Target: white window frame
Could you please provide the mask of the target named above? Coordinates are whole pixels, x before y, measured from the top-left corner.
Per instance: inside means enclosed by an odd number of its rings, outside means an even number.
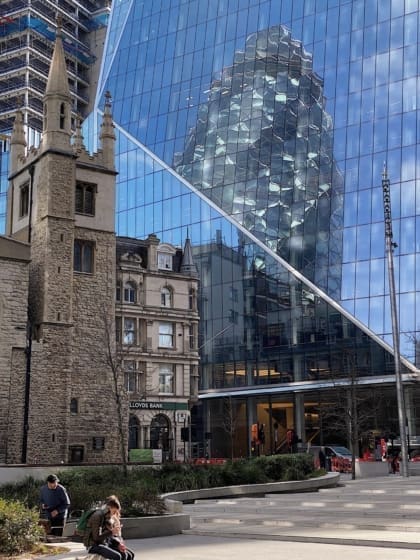
[[[135,393],[139,391],[139,372],[137,368],[137,363],[131,360],[129,361],[124,361],[124,385],[127,392],[131,393]]]
[[[171,254],[160,252],[158,252],[158,269],[163,270],[173,270],[173,257]]]
[[[170,394],[174,394],[174,366],[169,364],[160,364],[159,369],[159,393],[167,395]]]
[[[174,337],[175,327],[174,323],[168,322],[163,323],[159,323],[159,347],[164,348],[174,348]]]
[[[135,345],[137,336],[136,323],[136,319],[131,317],[124,317],[123,322],[123,343],[126,345]]]
[[[136,303],[137,298],[136,295],[136,287],[134,283],[130,281],[128,281],[124,283],[123,292],[123,298],[125,303],[129,303],[132,304]]]

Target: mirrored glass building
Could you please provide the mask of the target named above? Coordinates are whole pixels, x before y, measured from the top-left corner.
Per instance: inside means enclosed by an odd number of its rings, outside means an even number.
[[[322,404],[337,400],[337,387],[350,389],[356,385],[365,400],[361,406],[371,411],[363,431],[367,438],[398,432],[388,284],[385,257],[381,173],[385,161],[391,181],[394,234],[399,247],[395,252],[403,372],[407,423],[411,438],[420,433],[415,379],[420,321],[420,205],[418,107],[418,0],[218,0],[210,3],[197,0],[121,0],[113,4],[97,96],[100,101],[107,89],[111,92],[118,142],[118,183],[117,222],[119,235],[143,238],[153,232],[163,241],[181,246],[187,236],[191,239],[195,261],[200,273],[200,403],[193,411],[193,453],[226,456],[234,449],[235,456],[286,449],[291,429],[302,444],[334,438],[347,443],[321,414]],[[101,107],[99,101],[84,130],[94,130]],[[255,424],[266,432],[252,437]]]

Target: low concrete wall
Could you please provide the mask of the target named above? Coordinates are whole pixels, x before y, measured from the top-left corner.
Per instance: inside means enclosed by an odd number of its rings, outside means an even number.
[[[356,461],[355,466],[355,472],[356,478],[365,478],[381,476],[386,476],[389,472],[389,466],[388,462],[376,461]]]
[[[3,484],[17,482],[22,480],[28,477],[32,477],[36,480],[40,480],[45,481],[45,480],[49,474],[70,469],[73,467],[58,466],[52,467],[41,466],[43,467],[32,467],[23,465],[21,466],[0,466],[0,485]]]
[[[12,465],[14,466],[4,465],[0,465],[0,485],[11,482],[18,482],[30,476],[37,480],[45,481],[48,475],[53,473],[62,472],[79,468],[87,469],[91,468],[94,469],[102,467],[106,468],[110,466],[116,466],[121,467],[121,464],[115,464],[113,465],[106,464],[102,465],[80,465],[74,466],[70,465],[40,466]],[[149,468],[157,467],[154,465],[128,465],[128,469]]]
[[[420,474],[420,462],[410,462],[409,460],[408,465],[408,472],[410,476],[419,476]]]
[[[123,532],[124,539],[133,539],[153,537],[168,536],[182,533],[183,530],[190,529],[190,516],[182,513],[171,514],[160,516],[129,518],[122,518]],[[63,536],[71,538],[74,534],[76,526],[76,520],[67,522],[63,531]]]
[[[180,513],[178,514],[172,514],[168,515],[139,518],[123,518],[122,522],[124,538],[130,539],[139,538],[166,536],[178,534],[187,529],[190,529],[190,516],[187,514]]]
[[[300,481],[292,481],[245,485],[240,485],[202,489],[198,490],[183,491],[163,494],[162,498],[186,502],[190,502],[195,500],[213,498],[239,496],[243,496],[262,495],[270,493],[291,493],[312,491],[316,491],[321,488],[335,487],[339,482],[340,478],[340,473],[329,473],[321,477]]]

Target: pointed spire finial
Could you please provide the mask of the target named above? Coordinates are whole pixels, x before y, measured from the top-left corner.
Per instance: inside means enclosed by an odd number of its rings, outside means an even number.
[[[47,83],[43,99],[44,107],[44,115],[42,145],[44,150],[48,150],[52,147],[67,150],[71,150],[71,104],[72,100],[68,80],[68,74],[61,32],[62,19],[59,13],[56,17],[57,28],[54,48],[49,70]]]
[[[25,133],[24,120],[23,113],[20,107],[18,106],[13,126],[12,133],[10,139],[10,171],[12,172],[17,170],[19,163],[20,158],[24,158],[27,144],[26,142]]]
[[[17,107],[14,123],[11,138],[11,144],[20,144],[26,146],[25,132],[24,127],[24,120],[22,111],[20,106]]]
[[[62,15],[58,13],[56,16],[56,36],[61,36],[62,27],[63,23]]]
[[[387,165],[386,161],[384,161],[383,168],[382,176],[383,180],[386,180],[388,178]]]
[[[188,235],[188,230],[187,232],[187,236],[185,240],[184,249],[180,269],[181,273],[188,275],[192,277],[198,277],[198,272],[193,258],[191,242]]]
[[[105,163],[113,169],[115,165],[115,141],[116,139],[114,131],[114,126],[111,109],[111,94],[108,90],[105,94],[105,103],[100,134],[100,138],[104,160]]]
[[[76,154],[80,154],[85,148],[84,143],[84,139],[82,131],[81,120],[81,115],[77,113],[76,118],[76,129],[73,138],[73,147]]]

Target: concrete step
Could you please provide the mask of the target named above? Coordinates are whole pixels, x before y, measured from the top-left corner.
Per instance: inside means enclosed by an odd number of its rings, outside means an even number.
[[[380,480],[346,480],[347,485],[311,493],[278,494],[270,493],[264,497],[222,498],[201,501],[195,504],[184,505],[184,511],[191,515],[191,534],[201,535],[282,540],[297,540],[301,542],[344,542],[375,546],[385,546],[380,543],[397,548],[411,548],[420,549],[420,479],[395,477],[391,476]]]
[[[296,510],[303,512],[311,510],[316,512],[325,510],[331,514],[334,512],[342,512],[361,511],[367,513],[378,512],[385,517],[389,515],[402,515],[406,514],[415,517],[420,516],[420,503],[417,501],[402,503],[396,503],[391,500],[375,501],[369,501],[365,498],[364,500],[346,501],[342,500],[334,501],[325,500],[292,502],[286,503],[269,500],[256,503],[245,501],[218,503],[195,504],[194,506],[184,505],[184,511],[188,511],[191,514],[198,514],[202,512],[234,512],[247,511],[256,514],[262,514],[272,512],[285,512]]]
[[[418,534],[420,530],[420,520],[417,521],[396,519],[392,523],[388,519],[384,525],[384,520],[379,517],[370,519],[357,517],[351,519],[343,517],[342,519],[336,518],[332,520],[330,516],[319,516],[318,518],[297,516],[291,516],[287,519],[268,518],[262,519],[257,519],[251,516],[249,518],[243,517],[234,518],[226,516],[227,517],[209,518],[193,518],[191,525],[192,529],[208,530],[212,532],[224,531],[230,528],[246,527],[250,528],[263,527],[270,529],[307,528],[359,530],[368,531],[391,531],[403,533],[413,532]]]
[[[236,519],[250,516],[254,518],[266,518],[289,519],[293,517],[300,518],[309,516],[318,518],[325,517],[331,519],[352,518],[365,519],[379,518],[386,522],[388,520],[391,524],[395,520],[403,519],[414,524],[420,523],[420,516],[419,512],[412,513],[408,510],[401,509],[401,510],[388,512],[384,515],[377,511],[372,510],[354,509],[352,511],[321,509],[297,509],[284,511],[259,509],[250,511],[249,509],[233,510],[229,512],[224,511],[220,511],[215,512],[203,509],[192,513],[193,519],[209,519],[212,517],[220,518],[218,517]]]
[[[384,531],[360,530],[340,528],[268,528],[264,526],[240,526],[236,527],[230,526],[221,531],[219,529],[212,531],[198,527],[183,531],[183,533],[198,536],[236,538],[270,540],[307,543],[312,544],[333,544],[381,548],[407,549],[420,550],[420,537],[418,532],[412,532]]]

